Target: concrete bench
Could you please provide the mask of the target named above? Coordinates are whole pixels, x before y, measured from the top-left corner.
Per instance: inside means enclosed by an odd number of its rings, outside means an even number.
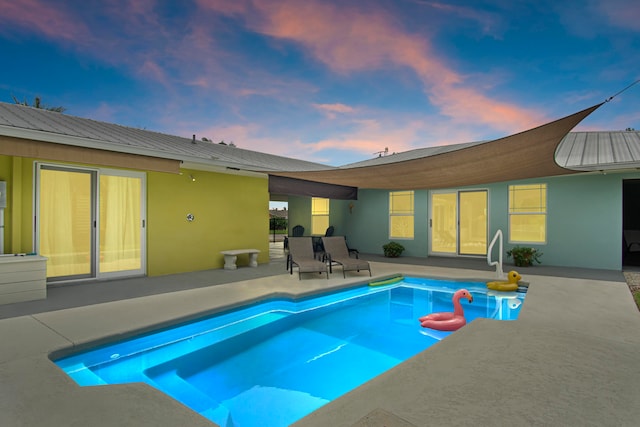
[[[253,249],[237,249],[235,250],[220,251],[224,256],[225,263],[224,264],[224,269],[228,269],[233,270],[237,269],[236,260],[237,262],[237,256],[243,254],[249,254],[249,267],[258,267],[257,258],[261,250]]]

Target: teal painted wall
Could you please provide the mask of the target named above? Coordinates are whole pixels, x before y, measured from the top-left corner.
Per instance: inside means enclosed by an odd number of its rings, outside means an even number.
[[[304,197],[288,196],[288,213],[289,235],[294,226],[301,225],[305,228],[305,236],[311,236],[311,197]],[[349,201],[339,200],[330,200],[329,213],[329,224],[335,226],[334,235],[346,235],[348,221],[346,217],[349,211]]]
[[[305,229],[305,235],[310,235],[311,225],[311,198],[288,196],[288,228],[289,236],[291,233],[293,228],[297,225],[302,225]]]
[[[546,264],[620,270],[622,258],[622,180],[620,175],[609,174],[558,178],[549,181],[548,194],[548,243],[543,249],[544,255],[541,260]]]
[[[352,201],[354,206],[347,218],[347,238],[351,247],[356,247],[360,252],[383,255],[383,250],[382,246],[392,240],[401,244],[405,249],[402,256],[426,257],[428,253],[427,238],[428,191],[417,189],[414,193],[414,239],[389,239],[389,190],[358,190],[358,201]]]
[[[347,231],[346,236],[350,247],[356,248],[363,253],[382,254],[382,245],[388,242],[388,192],[379,190],[358,190],[358,200],[352,201],[353,207],[347,219]],[[404,239],[402,242],[398,241],[406,247]]]
[[[621,270],[622,264],[622,181],[640,174],[583,174],[493,184],[489,186],[490,212],[490,223],[489,241],[498,229],[502,229],[505,237],[504,246],[505,252],[517,244],[508,242],[508,186],[514,184],[547,183],[547,242],[543,244],[519,244],[539,249],[543,254],[541,260],[544,265]],[[497,259],[497,252],[494,247],[493,257]],[[505,262],[512,262],[503,254]]]
[[[330,200],[330,224],[335,227],[335,235],[344,235],[347,239],[349,246],[355,248],[364,253],[383,254],[382,246],[390,241],[389,236],[389,192],[385,190],[358,190],[358,200]],[[426,236],[427,228],[427,203],[428,191],[415,191],[415,234],[416,238],[412,240],[393,239],[405,247],[404,256],[427,257],[427,238],[417,236]],[[310,235],[311,199],[302,197],[293,197],[289,196],[288,203],[290,228],[298,224],[305,226],[305,235]]]
[[[543,244],[519,244],[539,249],[543,254],[541,260],[544,265],[618,270],[622,269],[622,180],[634,175],[622,174],[573,175],[495,184],[490,186],[490,240],[498,229],[502,229],[505,236],[505,251],[515,246],[508,238],[508,186],[514,184],[547,183],[547,242]],[[503,254],[505,262],[512,261]],[[494,258],[498,254],[494,249]]]
[[[488,244],[499,228],[504,232],[504,252],[516,245],[508,241],[508,186],[513,184],[546,183],[548,200],[547,227],[547,243],[538,245],[526,244],[543,252],[541,259],[543,265],[622,270],[622,182],[626,179],[640,179],[640,173],[610,173],[608,174],[585,174],[506,182],[458,189],[487,189],[489,199],[489,223]],[[389,242],[388,190],[364,190],[360,189],[357,201],[331,201],[330,210],[331,225],[335,226],[337,235],[346,235],[349,245],[363,253],[382,254],[382,245]],[[405,246],[404,256],[427,257],[429,253],[428,221],[430,191],[418,189],[415,193],[415,238],[411,240],[395,240]],[[289,198],[290,225],[301,224],[308,230],[310,226],[310,198]],[[494,259],[498,257],[497,246],[492,253]],[[503,252],[503,259],[506,264],[511,262]]]

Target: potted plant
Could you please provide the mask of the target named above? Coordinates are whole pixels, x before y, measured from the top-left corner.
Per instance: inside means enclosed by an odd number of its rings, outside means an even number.
[[[540,264],[541,262],[539,258],[544,254],[535,248],[515,246],[515,247],[507,251],[506,253],[509,258],[513,257],[515,265],[519,267],[527,267],[533,265],[534,262]]]
[[[392,241],[382,246],[384,247],[383,248],[385,258],[386,257],[399,257],[404,250],[405,248],[401,245],[398,243]]]

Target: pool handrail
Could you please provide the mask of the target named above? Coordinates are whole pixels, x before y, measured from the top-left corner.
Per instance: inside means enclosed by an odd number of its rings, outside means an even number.
[[[488,248],[487,255],[487,261],[490,266],[496,266],[496,272],[497,278],[502,279],[505,277],[503,270],[503,262],[502,258],[503,248],[503,234],[501,229],[498,229],[491,242]],[[497,240],[499,240],[499,252],[497,261],[491,261],[491,256],[493,247]]]

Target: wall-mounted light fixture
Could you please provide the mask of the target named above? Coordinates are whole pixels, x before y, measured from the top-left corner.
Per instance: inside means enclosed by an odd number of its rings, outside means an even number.
[[[196,179],[193,174],[190,174],[189,176],[192,182],[195,182],[196,180]]]

